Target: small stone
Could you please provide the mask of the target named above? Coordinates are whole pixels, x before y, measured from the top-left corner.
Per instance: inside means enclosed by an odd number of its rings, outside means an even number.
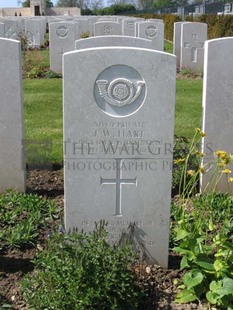
[[[146,268],[146,273],[148,273],[148,275],[151,271],[151,269],[148,265]]]
[[[13,295],[11,298],[11,300],[13,303],[16,299],[17,298]]]

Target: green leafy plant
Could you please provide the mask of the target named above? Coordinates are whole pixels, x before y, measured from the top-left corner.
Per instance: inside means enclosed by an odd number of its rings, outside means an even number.
[[[197,154],[200,158],[206,155],[200,153],[197,148],[198,135],[202,136],[206,135],[201,130],[197,128],[189,150],[184,158],[176,160],[182,167],[179,198],[174,203],[172,207],[172,215],[173,219],[172,224],[172,241],[175,246],[173,250],[183,256],[180,265],[181,270],[185,269],[187,270],[183,277],[183,283],[179,288],[183,290],[177,295],[176,301],[180,303],[185,303],[206,298],[210,304],[216,305],[222,309],[226,309],[230,310],[233,302],[233,292],[232,288],[233,276],[233,245],[232,241],[233,227],[233,201],[232,197],[226,194],[216,193],[217,187],[222,178],[226,178],[226,182],[232,182],[231,178],[227,178],[230,171],[227,167],[231,161],[231,155],[221,150],[215,152],[216,158],[210,166],[213,171],[213,175],[207,185],[208,190],[212,189],[211,193],[199,195],[194,190],[200,173],[205,173],[206,166],[200,166],[195,170],[189,170],[189,161],[193,153]]]
[[[36,195],[17,193],[11,190],[9,190],[0,197],[0,249],[19,247],[29,247],[34,246],[37,242],[40,230],[46,234],[46,230],[50,227],[55,219],[59,219],[60,211],[56,209],[55,204],[51,201],[44,200]]]
[[[105,225],[102,221],[91,234],[82,233],[59,234],[53,233],[48,241],[48,245],[46,250],[39,253],[38,258],[34,261],[35,267],[34,274],[26,276],[22,283],[22,289],[24,297],[30,307],[35,307],[37,309],[76,309],[80,310],[93,309],[137,309],[141,299],[145,295],[144,291],[135,284],[135,273],[130,269],[135,260],[135,255],[129,247],[112,246],[106,241],[107,233],[104,227]]]

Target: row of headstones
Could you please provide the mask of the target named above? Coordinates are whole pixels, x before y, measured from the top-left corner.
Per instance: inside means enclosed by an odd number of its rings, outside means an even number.
[[[28,37],[30,43],[39,44],[43,44],[44,40],[44,36],[46,31],[46,25],[55,22],[64,22],[68,21],[78,23],[79,27],[77,27],[76,31],[76,39],[79,39],[82,33],[86,33],[88,32],[90,36],[97,35],[118,35],[137,36],[138,29],[136,26],[136,22],[143,21],[143,18],[136,18],[110,17],[112,18],[103,17],[101,18],[92,16],[88,18],[82,17],[46,17],[39,17],[9,18],[0,18],[0,36],[12,39],[19,39],[19,36],[25,33]],[[158,36],[156,35],[164,30],[160,28],[164,25],[162,20],[147,20],[150,21],[158,21],[162,22],[158,30],[153,27],[147,29],[146,34],[148,38]]]
[[[28,45],[33,47],[43,45],[46,31],[46,23],[49,22],[50,40],[50,66],[51,70],[58,73],[62,73],[62,57],[63,53],[80,48],[84,45],[87,47],[87,43],[74,43],[79,40],[83,33],[87,33],[91,36],[119,35],[144,38],[151,41],[151,48],[158,50],[163,51],[164,47],[164,25],[162,20],[156,19],[150,19],[145,21],[143,18],[112,17],[103,17],[93,16],[88,18],[84,17],[60,17],[16,18],[2,18],[0,21],[0,37],[4,37],[14,39],[20,39],[25,34],[28,41]],[[174,23],[174,49],[173,53],[177,56],[177,70],[190,69],[197,72],[203,72],[204,54],[204,43],[207,39],[207,24],[202,23],[180,22]],[[126,45],[131,45],[132,40],[129,38],[129,42],[125,39]],[[114,40],[112,44],[109,39],[109,45],[116,45],[117,40]],[[95,45],[94,41],[90,42],[90,46]],[[101,40],[98,40],[98,46],[101,46]],[[103,39],[103,46],[107,42]]]
[[[63,56],[64,98],[64,132],[65,220],[66,230],[76,227],[89,231],[95,226],[95,222],[105,218],[108,222],[109,236],[110,240],[115,241],[128,234],[150,260],[162,266],[167,266],[169,232],[172,165],[173,161],[172,154],[174,119],[176,68],[176,58],[172,55],[148,48],[114,46],[108,47],[83,49],[67,53]],[[1,95],[0,114],[0,137],[1,141],[0,156],[0,188],[1,192],[10,187],[21,191],[25,191],[25,166],[23,144],[23,116],[20,42],[0,38],[0,64],[0,91]],[[203,150],[208,156],[206,161],[213,159],[213,150],[219,148],[231,152],[233,119],[232,106],[232,86],[233,66],[232,62],[233,38],[226,38],[207,41],[205,45],[205,61],[203,103],[203,128],[208,135],[204,139]],[[208,182],[208,175],[206,174],[202,184]]]
[[[46,18],[41,17],[37,18],[32,18],[0,18],[0,37],[3,37],[16,40],[24,40],[28,47],[39,47],[44,44],[44,42],[46,31]]]
[[[98,21],[93,24],[94,28],[94,36],[98,36],[94,39],[92,38],[88,40],[78,40],[80,37],[80,27],[79,23],[73,22],[56,22],[50,24],[50,69],[58,73],[62,73],[62,54],[77,49],[100,46],[107,46],[118,45],[131,46],[136,42],[137,37],[150,41],[150,48],[162,51],[164,50],[164,24],[158,20],[149,20],[143,21],[136,19],[128,19],[126,18],[121,20],[123,28],[121,27],[119,22],[109,21]],[[203,73],[204,55],[204,43],[207,39],[207,24],[193,22],[179,22],[174,24],[174,49],[173,53],[177,56],[177,66],[178,70],[186,69],[190,69],[193,71]],[[124,29],[123,34],[125,38],[124,40],[112,36],[122,35],[121,29]],[[146,47],[148,47],[148,42],[145,41]],[[106,29],[111,29],[111,31],[107,31]],[[104,38],[105,35],[109,38]]]
[[[93,33],[95,40],[80,40],[81,34],[87,32],[91,35],[92,31],[89,27],[88,23],[86,24],[75,21],[68,21],[52,22],[49,24],[50,58],[50,69],[55,72],[60,73],[62,72],[62,55],[66,52],[72,51],[76,49],[81,49],[85,46],[86,47],[96,46],[117,45],[118,40],[116,37],[111,39],[105,39],[104,36],[125,36],[124,40],[119,39],[119,46],[125,41],[123,45],[129,46],[133,46],[133,42],[137,42],[136,38],[142,38],[149,42],[150,40],[150,47],[157,50],[164,51],[164,25],[162,20],[145,20],[133,18],[130,19],[126,18],[122,18],[120,22],[101,20],[93,23]],[[102,37],[102,40],[99,38]]]
[[[191,22],[174,22],[173,49],[173,54],[177,56],[177,68],[179,71],[185,69],[190,69],[193,71],[201,73],[203,72],[204,56],[204,44],[207,39],[207,24],[203,23]]]

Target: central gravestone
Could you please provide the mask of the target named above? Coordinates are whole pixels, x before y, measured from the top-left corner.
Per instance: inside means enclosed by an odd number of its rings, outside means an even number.
[[[147,49],[123,47],[106,47],[87,49],[64,54],[64,118],[65,200],[65,225],[67,230],[76,228],[86,231],[94,230],[95,223],[104,218],[108,222],[109,238],[112,242],[117,242],[124,236],[130,232],[132,241],[136,243],[150,261],[166,267],[168,260],[169,225],[170,215],[171,177],[175,95],[176,61],[174,56],[161,52]]]

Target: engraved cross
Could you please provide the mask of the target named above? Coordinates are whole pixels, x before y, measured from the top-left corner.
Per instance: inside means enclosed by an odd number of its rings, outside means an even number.
[[[198,42],[198,34],[192,34],[192,37],[191,42],[184,42],[184,48],[191,48],[191,61],[193,62],[197,62],[197,57],[198,49],[202,49],[204,45],[204,42]]]
[[[62,47],[60,52],[57,53],[62,56],[64,53],[64,51]]]
[[[126,184],[135,185],[137,186],[137,180],[136,176],[134,179],[126,179],[122,178],[122,172],[121,165],[122,159],[115,159],[116,161],[116,178],[114,179],[105,179],[101,177],[100,178],[100,185],[109,185],[113,184],[116,185],[116,211],[115,215],[117,216],[121,216],[122,214],[122,184]]]

